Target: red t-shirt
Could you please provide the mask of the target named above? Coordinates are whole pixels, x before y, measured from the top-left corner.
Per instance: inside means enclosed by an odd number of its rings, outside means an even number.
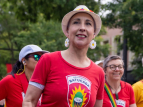
[[[20,75],[16,75],[15,73],[14,77],[15,75],[15,79],[12,75],[8,75],[0,81],[0,100],[5,99],[6,101],[6,107],[22,107],[23,98],[25,97],[25,93],[28,85],[28,79],[27,81],[26,77],[24,73]],[[23,78],[23,81],[20,80],[20,77]],[[23,84],[25,89],[23,89],[22,84]]]
[[[71,107],[75,105],[82,105],[82,107],[93,107],[97,98],[98,99],[100,100],[103,99],[104,83],[104,73],[101,67],[98,66],[91,61],[91,63],[89,67],[83,68],[77,67],[70,64],[63,59],[61,55],[61,52],[57,51],[59,52],[48,53],[44,54],[40,59],[37,64],[34,72],[32,77],[30,81],[39,83],[45,86],[44,90],[43,91],[43,96],[41,104],[42,107]]]
[[[14,74],[14,78],[12,75],[8,75],[0,81],[0,100],[5,99],[6,103],[6,107],[22,107],[22,103],[24,98],[25,98],[25,94],[27,90],[28,85],[28,81],[24,72],[23,74],[19,75]],[[36,107],[39,107],[41,103],[41,99],[39,99],[39,100]]]
[[[130,107],[128,106],[135,103],[135,99],[133,90],[130,84],[123,81],[120,82],[121,86],[121,89],[119,93],[118,94],[119,99],[117,100],[116,101],[118,107]],[[112,107],[112,105],[108,96],[106,92],[106,90],[104,90],[104,96],[103,103],[103,107]],[[114,98],[116,98],[115,95],[116,94],[113,94]]]

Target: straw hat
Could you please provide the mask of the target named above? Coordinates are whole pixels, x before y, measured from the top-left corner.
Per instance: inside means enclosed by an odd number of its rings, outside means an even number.
[[[63,32],[67,37],[67,29],[68,23],[72,16],[77,13],[81,12],[88,13],[90,15],[92,15],[90,16],[94,19],[96,31],[95,29],[95,36],[98,34],[101,28],[101,23],[102,25],[101,18],[99,16],[92,11],[88,9],[85,5],[80,5],[78,6],[72,11],[68,13],[63,17],[62,22],[62,28]]]

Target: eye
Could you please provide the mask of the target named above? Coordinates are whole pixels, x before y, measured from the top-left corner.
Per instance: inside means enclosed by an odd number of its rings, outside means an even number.
[[[109,67],[112,69],[114,69],[116,67],[113,65]]]
[[[121,65],[118,66],[120,69],[124,67]]]
[[[91,23],[87,22],[86,25],[91,25]]]
[[[115,66],[111,66],[111,70],[113,68],[115,68]]]
[[[73,24],[79,24],[79,22],[78,21],[74,21]]]

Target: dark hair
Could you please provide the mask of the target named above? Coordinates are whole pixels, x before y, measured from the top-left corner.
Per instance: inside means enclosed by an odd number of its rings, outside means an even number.
[[[117,60],[118,59],[122,61],[122,62],[124,66],[124,63],[121,57],[117,55],[111,55],[107,57],[106,57],[103,62],[103,68],[105,72],[106,70],[107,65],[110,61],[114,60]]]
[[[22,62],[18,60],[13,67],[12,71],[10,73],[14,78],[14,73],[15,75],[18,71],[18,69],[20,74],[24,69],[24,66]],[[31,54],[29,54],[24,57],[27,61],[29,57],[27,57]]]

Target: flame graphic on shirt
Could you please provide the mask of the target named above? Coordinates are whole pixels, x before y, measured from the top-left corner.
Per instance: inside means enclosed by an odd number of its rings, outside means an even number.
[[[80,84],[78,90],[75,86],[75,90],[72,89],[73,94],[71,94],[70,105],[70,107],[83,107],[87,98],[86,99],[86,94],[88,93],[84,93],[85,89],[81,90],[81,87]]]

